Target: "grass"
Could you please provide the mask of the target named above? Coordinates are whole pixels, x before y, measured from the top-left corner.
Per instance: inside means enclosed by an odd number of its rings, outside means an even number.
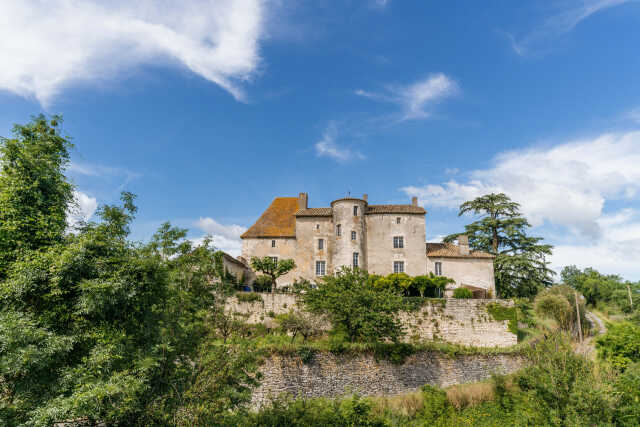
[[[439,341],[426,341],[414,343],[382,343],[348,342],[329,336],[324,336],[305,341],[300,336],[293,340],[286,334],[270,333],[254,339],[258,348],[272,354],[299,356],[302,347],[308,351],[350,355],[369,354],[381,359],[386,359],[396,363],[402,363],[408,356],[420,352],[437,352],[450,357],[455,357],[465,355],[487,355],[510,354],[521,354],[525,347],[520,345],[505,348],[489,347],[478,347],[466,346]]]
[[[262,296],[258,293],[250,292],[239,292],[235,294],[235,296],[238,302],[263,302]]]

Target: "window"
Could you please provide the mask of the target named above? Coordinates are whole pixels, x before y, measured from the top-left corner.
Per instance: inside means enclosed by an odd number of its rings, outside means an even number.
[[[396,248],[404,248],[404,243],[403,236],[394,236],[393,239],[393,247]]]
[[[358,206],[356,205],[357,206],[353,206],[353,216],[358,216]]]
[[[316,276],[324,276],[326,271],[326,261],[316,261]]]
[[[356,240],[357,236],[357,235],[356,231],[352,231],[351,234],[351,240]]]
[[[394,269],[394,273],[404,273],[404,261],[394,261],[394,266],[393,264]]]
[[[401,217],[397,217],[396,220],[396,224],[400,224],[401,222]]]
[[[358,252],[354,252],[353,255],[353,268],[358,268],[359,264],[359,254]]]
[[[272,240],[271,243],[271,247],[276,247],[276,240]]]
[[[441,276],[442,274],[442,263],[440,262],[435,262],[435,273],[437,276]]]
[[[319,239],[318,242],[318,250],[323,250],[324,246],[324,239]]]
[[[319,230],[320,228],[320,224],[316,224],[316,230]]]
[[[277,264],[278,260],[278,257],[270,257],[275,264]]]
[[[341,236],[341,225],[339,224],[337,225],[336,226],[336,236]]]

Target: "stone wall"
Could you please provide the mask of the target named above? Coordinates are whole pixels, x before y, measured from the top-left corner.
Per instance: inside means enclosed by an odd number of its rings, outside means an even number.
[[[263,378],[260,386],[253,392],[252,403],[253,407],[260,407],[274,397],[287,393],[297,397],[334,397],[355,392],[365,396],[392,395],[414,391],[427,384],[444,387],[456,384],[481,381],[490,378],[492,373],[511,373],[521,368],[524,362],[520,356],[510,354],[494,355],[466,355],[450,357],[438,352],[424,351],[410,356],[400,365],[368,354],[354,355],[336,355],[329,353],[317,353],[311,362],[305,364],[298,356],[274,354],[267,358],[261,368]]]
[[[493,299],[471,299],[467,300],[459,299],[445,299],[441,300],[429,300],[420,308],[415,311],[401,313],[400,317],[406,329],[406,341],[430,340],[436,339],[454,343],[484,347],[508,347],[517,343],[517,336],[508,331],[508,321],[495,321],[485,307],[490,303],[497,303],[507,306],[513,306],[512,301]],[[235,297],[228,298],[226,310],[246,315],[248,323],[264,323],[270,326],[274,324],[273,316],[293,310],[300,310],[295,294],[261,294],[263,302],[238,302]]]

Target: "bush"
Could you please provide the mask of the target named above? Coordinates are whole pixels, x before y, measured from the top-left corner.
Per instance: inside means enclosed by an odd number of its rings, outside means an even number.
[[[247,303],[256,302],[263,302],[262,296],[260,294],[249,292],[239,292],[235,294],[235,296],[238,302],[249,302]]]
[[[351,341],[363,341],[374,342],[389,339],[397,342],[404,333],[403,327],[398,318],[398,314],[404,307],[404,302],[400,294],[387,289],[377,290],[370,286],[367,271],[358,269],[343,268],[334,275],[324,277],[321,283],[316,288],[308,287],[300,294],[305,307],[311,312],[317,314],[325,314],[331,322],[334,329],[345,333]]]
[[[455,298],[462,299],[469,299],[473,298],[473,294],[472,291],[467,288],[461,287],[460,288],[456,288],[453,293],[453,297]]]
[[[257,292],[271,292],[272,288],[273,281],[270,276],[263,275],[259,275],[256,279],[253,284],[253,289]]]
[[[577,315],[575,305],[575,290],[567,285],[555,285],[539,293],[534,301],[535,311],[542,317],[554,319],[562,330],[577,335],[578,331]],[[579,301],[579,308],[583,332],[590,330],[590,323],[586,317],[586,307],[584,301]]]
[[[262,408],[259,412],[247,414],[244,419],[236,421],[236,425],[276,427],[288,426],[356,426],[382,427],[388,425],[382,418],[373,414],[370,402],[356,395],[340,400],[327,399],[323,398],[307,400],[300,399],[294,400],[283,398],[273,401],[270,406]]]
[[[629,365],[635,362],[640,362],[640,327],[629,322],[609,325],[607,333],[597,338],[596,343],[600,357],[610,362],[615,367],[623,370]]]
[[[295,340],[296,336],[301,335],[305,341],[312,336],[318,335],[321,331],[320,325],[322,321],[321,317],[304,312],[295,312],[292,310],[288,313],[276,316],[276,320],[284,333],[288,333],[292,335],[292,342]]]

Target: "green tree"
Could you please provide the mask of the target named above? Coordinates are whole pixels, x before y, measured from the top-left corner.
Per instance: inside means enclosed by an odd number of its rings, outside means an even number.
[[[567,266],[562,269],[561,274],[562,282],[577,290],[584,295],[588,305],[595,306],[599,303],[611,303],[621,311],[628,312],[634,308],[630,305],[629,295],[630,291],[632,295],[640,292],[640,283],[624,282],[620,276],[616,275],[605,275],[592,268],[579,269],[575,266]]]
[[[551,285],[554,272],[548,268],[547,256],[552,254],[552,245],[540,243],[543,239],[539,237],[527,236],[527,229],[531,226],[520,212],[520,205],[502,193],[498,194],[491,193],[463,203],[459,210],[459,216],[469,213],[479,216],[479,219],[470,224],[465,226],[465,232],[448,235],[444,240],[449,243],[457,239],[459,235],[466,234],[469,238],[469,245],[474,250],[484,251],[495,255],[494,266],[496,285],[500,297],[525,297],[534,295],[541,289]]]
[[[447,284],[454,283],[456,282],[452,279],[444,276],[437,276],[431,271],[429,275],[413,276],[411,287],[420,294],[421,297],[425,297],[425,293],[431,293],[433,297],[441,297],[443,294]]]
[[[33,118],[29,124],[13,126],[13,138],[0,138],[0,280],[5,277],[10,264],[26,251],[43,248],[62,241],[67,227],[67,214],[73,206],[73,186],[63,174],[69,162],[69,150],[71,146],[69,140],[60,134],[61,117],[53,116],[49,119],[41,115]]]
[[[302,286],[300,296],[306,308],[313,313],[324,314],[331,322],[335,330],[345,333],[351,341],[361,340],[371,342],[389,339],[397,342],[404,332],[397,314],[404,308],[403,298],[399,292],[387,288],[376,289],[369,285],[368,274],[365,270],[344,267],[333,275],[325,276],[316,287],[310,285]]]
[[[280,277],[294,269],[296,266],[295,262],[291,259],[283,259],[281,260],[266,256],[261,258],[255,257],[251,257],[251,265],[253,269],[271,278],[272,288],[272,292],[275,292],[276,284],[276,280]]]

